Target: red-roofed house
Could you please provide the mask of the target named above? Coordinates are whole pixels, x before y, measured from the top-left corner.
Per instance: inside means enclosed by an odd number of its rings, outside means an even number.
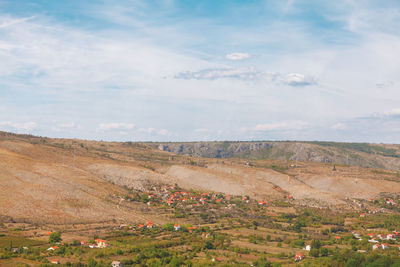
[[[374,250],[382,248],[381,247],[381,245],[380,244],[376,244],[372,246],[373,251]]]
[[[52,259],[51,258],[50,263],[55,264],[60,264],[60,261],[57,259]]]
[[[304,259],[304,254],[300,253],[297,253],[295,256],[295,261],[298,262]]]

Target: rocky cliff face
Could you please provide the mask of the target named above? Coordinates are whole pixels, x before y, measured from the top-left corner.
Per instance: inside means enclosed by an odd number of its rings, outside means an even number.
[[[400,170],[400,145],[394,145],[351,143],[317,142],[272,142],[265,141],[261,142],[202,142],[180,143],[164,143],[150,144],[161,150],[174,153],[199,157],[218,158],[237,158],[260,159],[273,159],[289,161],[302,161],[325,162],[336,164],[353,165],[375,168],[382,168],[394,170]]]

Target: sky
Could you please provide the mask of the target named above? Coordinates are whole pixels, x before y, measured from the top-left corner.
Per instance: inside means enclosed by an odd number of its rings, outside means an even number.
[[[363,0],[320,1],[316,0],[130,0],[119,1],[103,0],[34,0],[0,0],[0,130],[41,136],[115,141],[203,141],[226,140],[305,140],[388,143],[400,143],[400,2],[396,0],[373,1]]]

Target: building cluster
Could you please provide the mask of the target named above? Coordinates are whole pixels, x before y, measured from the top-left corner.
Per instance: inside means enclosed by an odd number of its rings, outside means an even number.
[[[94,243],[90,243],[86,241],[81,241],[81,246],[92,248],[105,248],[110,246],[108,242],[106,240],[100,239],[96,239]]]

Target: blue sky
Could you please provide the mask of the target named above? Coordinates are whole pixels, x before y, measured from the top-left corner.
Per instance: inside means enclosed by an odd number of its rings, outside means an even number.
[[[69,1],[48,1],[0,0],[0,130],[54,137],[128,141],[253,140],[321,140],[400,143],[400,3],[396,1],[367,1],[253,0],[243,1],[223,0],[185,1],[181,0]]]

